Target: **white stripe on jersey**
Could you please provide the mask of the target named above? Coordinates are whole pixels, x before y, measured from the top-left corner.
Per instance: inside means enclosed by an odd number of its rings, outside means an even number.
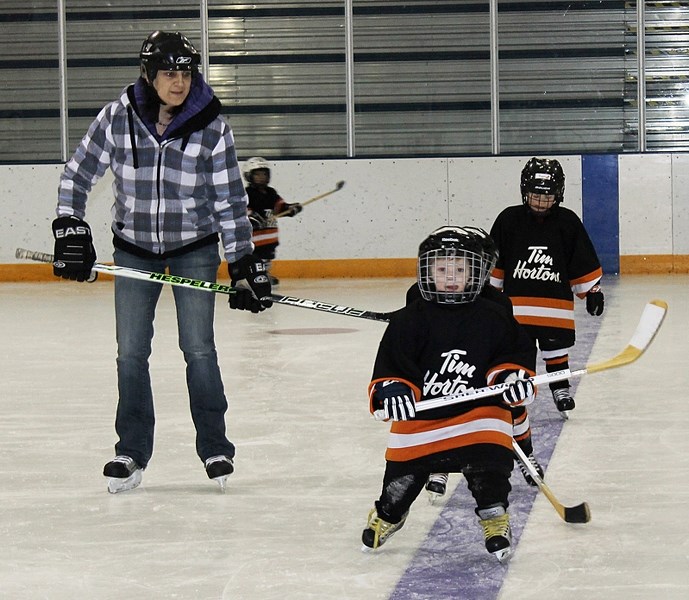
[[[470,421],[466,423],[443,427],[424,432],[410,434],[390,433],[388,441],[388,448],[392,449],[412,447],[453,438],[478,432],[485,431],[496,431],[512,437],[512,425],[502,420],[486,418]]]
[[[539,306],[526,306],[515,304],[513,306],[513,312],[515,317],[522,316],[529,316],[553,319],[574,320],[574,310]]]

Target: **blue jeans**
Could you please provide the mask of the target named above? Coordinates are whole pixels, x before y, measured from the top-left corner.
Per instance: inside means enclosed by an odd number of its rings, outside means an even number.
[[[115,276],[115,304],[117,347],[117,368],[119,396],[115,426],[119,440],[115,447],[115,453],[130,456],[141,466],[146,468],[153,451],[155,417],[149,368],[155,311],[163,284]],[[234,456],[235,448],[227,438],[224,417],[228,406],[219,369],[214,339],[214,318],[215,294],[191,288],[172,286],[176,308],[179,345],[186,363],[186,378],[192,419],[196,429],[196,451],[202,462],[214,455]],[[113,255],[115,264],[154,272],[164,272],[167,266],[170,274],[215,282],[220,261],[217,245],[209,245],[180,256],[164,259],[141,258],[116,248]]]

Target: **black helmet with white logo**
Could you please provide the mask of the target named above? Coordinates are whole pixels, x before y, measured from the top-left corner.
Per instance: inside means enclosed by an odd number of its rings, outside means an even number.
[[[545,159],[533,157],[527,162],[522,171],[521,176],[521,191],[523,203],[527,204],[527,198],[529,193],[552,195],[555,197],[555,203],[559,204],[564,201],[565,175],[561,165],[556,159]]]
[[[197,72],[201,61],[201,56],[186,36],[178,32],[155,31],[149,35],[143,43],[140,53],[142,75],[152,84],[159,70],[174,71],[190,71]]]

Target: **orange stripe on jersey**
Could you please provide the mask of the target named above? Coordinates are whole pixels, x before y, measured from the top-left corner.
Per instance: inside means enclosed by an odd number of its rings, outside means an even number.
[[[544,361],[546,365],[555,365],[567,363],[569,359],[569,355],[565,354],[564,356],[551,359],[545,359],[545,361]]]
[[[586,294],[602,276],[602,269],[599,268],[594,271],[577,279],[570,280],[570,285],[574,293],[578,295],[580,298],[584,298]]]
[[[252,241],[255,246],[261,246],[270,244],[274,244],[278,242],[278,228],[271,228],[269,229],[263,229],[254,231],[252,235]]]
[[[528,412],[524,412],[513,420],[514,427],[515,426],[517,426],[521,424],[526,420],[528,416]]]
[[[570,300],[516,296],[511,298],[515,320],[524,325],[570,329],[575,329],[574,316],[574,301]]]
[[[562,319],[555,319],[546,317],[522,316],[515,314],[515,318],[521,325],[527,325],[545,327],[551,327],[565,329],[575,329],[574,320]]]
[[[548,298],[515,296],[509,296],[513,306],[541,307],[565,310],[574,310],[574,301],[572,300]]]
[[[392,422],[385,459],[398,462],[411,460],[439,452],[472,445],[484,443],[499,445],[511,450],[512,430],[511,414],[508,408],[494,407],[481,407],[451,418],[435,420],[421,420]]]
[[[591,283],[598,281],[603,275],[602,268],[597,268],[597,269],[581,277],[574,279],[570,280],[570,285],[574,286],[582,284]]]

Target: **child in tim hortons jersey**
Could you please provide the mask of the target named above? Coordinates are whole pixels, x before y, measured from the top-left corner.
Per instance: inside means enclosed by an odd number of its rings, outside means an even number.
[[[545,472],[534,455],[534,450],[529,417],[526,406],[520,405],[511,408],[513,420],[513,437],[538,473],[542,478]],[[482,245],[484,259],[488,262],[487,274],[493,269],[497,260],[497,248],[494,242],[487,232],[480,228],[471,226],[465,226],[461,228],[477,236]],[[449,473],[431,473],[425,486],[429,496],[429,500],[432,505],[447,492]],[[510,316],[514,319],[512,304],[509,298],[501,291],[489,285],[484,285],[481,292],[480,297],[500,304]],[[415,282],[406,292],[406,305],[422,297],[418,284]],[[527,484],[534,486],[538,485],[530,474],[527,468],[521,461],[516,461]],[[443,390],[439,395],[452,393],[452,390]],[[446,227],[437,230],[432,233],[441,233]]]
[[[274,188],[268,185],[271,179],[271,165],[263,157],[252,157],[245,162],[243,169],[244,177],[248,184],[246,188],[248,199],[248,214],[252,227],[252,241],[255,247],[254,254],[262,259],[266,267],[271,284],[275,286],[279,284],[279,280],[271,274],[271,268],[279,241],[278,216],[294,217],[302,211],[302,205],[298,203],[287,203]]]
[[[542,159],[533,157],[527,162],[521,173],[522,204],[506,208],[497,217],[489,233],[498,247],[499,257],[490,279],[491,285],[503,290],[511,298],[515,317],[539,346],[548,373],[570,368],[568,349],[575,344],[574,295],[585,300],[589,315],[600,316],[604,309],[604,298],[600,285],[602,270],[597,254],[582,222],[574,212],[561,206],[564,199],[565,176],[559,161],[552,159]],[[564,420],[576,405],[569,391],[569,381],[565,380],[549,384],[554,402]]]
[[[502,561],[510,555],[511,533],[507,509],[513,463],[511,407],[532,401],[535,389],[528,378],[534,374],[536,350],[528,335],[499,303],[480,297],[492,260],[485,256],[481,237],[465,228],[445,227],[433,232],[419,247],[417,281],[422,297],[393,313],[379,346],[369,390],[371,412],[379,418],[392,421],[381,494],[370,514],[361,538],[366,550],[376,550],[405,524],[411,505],[423,489],[431,473],[463,473],[474,499],[487,550]],[[426,400],[444,395],[447,390],[462,391],[505,382],[510,384],[502,394],[417,412],[415,408]]]

